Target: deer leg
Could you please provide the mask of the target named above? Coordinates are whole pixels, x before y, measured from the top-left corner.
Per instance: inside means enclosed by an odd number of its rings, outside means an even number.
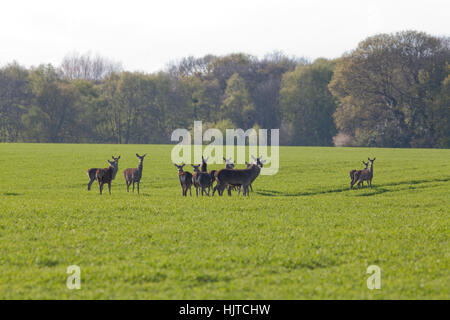
[[[137,192],[139,195],[140,182],[141,181],[137,181]]]
[[[252,184],[249,185],[251,192],[253,192]]]
[[[228,187],[228,195],[231,196],[231,188],[233,187],[229,186]]]
[[[111,194],[111,182],[109,182],[108,185],[109,194]]]
[[[134,194],[135,187],[135,183],[133,180],[132,185],[133,183],[133,187],[132,190]]]
[[[91,178],[88,184],[88,190],[92,189],[91,188],[91,186],[94,181],[95,180]]]
[[[100,196],[102,194],[103,184],[104,183],[100,183],[99,181]]]

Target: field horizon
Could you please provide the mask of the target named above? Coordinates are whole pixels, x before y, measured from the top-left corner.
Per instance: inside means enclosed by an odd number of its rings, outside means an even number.
[[[450,149],[436,149],[304,147],[280,147],[280,167],[277,175],[257,177],[249,198],[233,193],[232,197],[195,197],[182,197],[176,169],[170,159],[172,145],[55,144],[2,143],[0,149],[0,299],[449,299],[450,277],[449,227]],[[118,173],[112,184],[112,194],[99,195],[97,182],[87,191],[87,169],[94,167],[104,168],[112,155],[121,156]],[[375,157],[373,187],[350,190],[349,170],[362,168],[362,160]],[[140,194],[127,193],[122,170],[137,167],[136,153],[147,153],[144,163]],[[75,264],[81,268],[81,290],[69,290],[66,285],[67,268]],[[367,289],[368,269],[372,264],[381,268],[381,290]],[[224,168],[224,165],[210,165],[208,169]]]

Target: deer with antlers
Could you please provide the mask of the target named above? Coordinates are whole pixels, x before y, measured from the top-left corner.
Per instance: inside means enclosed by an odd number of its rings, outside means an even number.
[[[192,181],[192,173],[183,171],[183,167],[185,166],[184,162],[182,165],[173,164],[177,167],[178,171],[178,175],[180,183],[182,190],[182,194],[183,196],[187,196],[187,190],[189,190],[190,194],[191,197],[192,195],[191,191]]]
[[[371,159],[369,157],[368,160],[370,161],[370,165],[371,165],[369,170],[365,169],[360,172],[356,178],[356,173],[355,175],[355,179],[352,181],[351,188],[353,188],[353,185],[357,183],[359,189],[364,180],[365,181],[367,181],[369,187],[372,187],[373,171],[373,164],[376,158]]]
[[[96,180],[96,173],[99,168],[90,168],[87,172],[87,174],[90,180],[88,184],[88,190],[92,189],[91,188],[92,183]],[[120,156],[116,158],[113,155],[112,158],[115,164],[114,166],[114,170],[112,178],[112,180],[114,180],[118,170],[118,162],[120,158]]]
[[[129,188],[132,183],[133,185],[133,193],[135,188],[135,182],[137,186],[137,192],[139,195],[140,187],[140,181],[142,177],[143,165],[143,161],[146,155],[147,154],[145,154],[141,156],[140,155],[136,153],[136,155],[138,158],[138,168],[129,168],[124,170],[123,172],[127,187],[127,192],[129,192]]]

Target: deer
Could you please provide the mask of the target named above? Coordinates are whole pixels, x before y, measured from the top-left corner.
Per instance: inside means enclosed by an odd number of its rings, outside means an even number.
[[[350,171],[351,185],[351,190],[353,186],[353,181],[356,181],[358,178],[362,170],[359,170],[354,169]],[[363,159],[362,163],[364,164],[364,168],[363,170],[367,170],[369,163],[370,162],[365,162]]]
[[[225,168],[228,169],[234,169],[235,165],[231,160],[232,159],[231,157],[227,159],[224,156],[223,159],[225,162]],[[209,173],[209,174],[211,178],[211,186],[213,186],[213,183],[216,181],[215,176],[216,172],[218,172],[218,170],[211,170]],[[238,186],[229,186],[228,189],[228,193],[231,194],[231,188],[235,188]],[[213,191],[213,196],[217,188],[217,186],[214,186]]]
[[[146,154],[140,156],[137,152],[136,155],[139,159],[138,168],[128,168],[123,171],[123,172],[127,187],[127,192],[129,192],[129,188],[132,183],[133,185],[133,193],[135,188],[135,182],[137,185],[137,192],[139,195],[140,187],[140,181],[142,177],[143,165],[143,161],[146,155]]]
[[[361,171],[358,175],[358,177],[355,176],[355,178],[353,182],[352,183],[351,187],[353,187],[354,184],[358,183],[358,188],[360,188],[360,187],[363,182],[363,181],[367,181],[368,185],[371,189],[372,185],[373,173],[373,164],[376,158],[372,159],[368,158],[368,161],[369,159],[371,165],[369,170],[366,169]]]
[[[98,183],[99,185],[100,195],[102,195],[103,188],[105,183],[109,184],[108,185],[109,194],[111,194],[111,183],[113,179],[114,175],[114,171],[116,171],[117,173],[116,162],[114,161],[107,160],[109,164],[109,168],[97,169],[96,172],[95,176]]]
[[[198,197],[198,190],[200,187],[201,191],[201,195],[203,196],[205,192],[208,196],[210,195],[211,179],[210,175],[208,174],[207,169],[206,161],[205,161],[202,156],[202,164],[196,165],[190,165],[194,168],[194,172],[192,175],[192,184],[193,182],[195,189],[196,187],[196,194]],[[200,172],[200,166],[202,167]],[[208,188],[208,191],[206,191],[206,188]]]
[[[246,169],[249,169],[253,164],[251,163],[247,163],[249,162],[245,161],[246,167]],[[238,193],[240,196],[241,190],[241,186],[237,186],[238,188]],[[252,192],[253,192],[252,185],[250,182],[249,187],[251,191]]]
[[[88,190],[92,189],[91,188],[92,183],[96,180],[96,173],[99,168],[91,168],[86,172],[90,180],[88,184]],[[118,162],[120,158],[120,156],[116,158],[113,155],[112,158],[114,160],[115,164],[114,168],[115,168],[112,179],[114,180],[118,170]]]
[[[182,190],[182,194],[183,196],[187,196],[187,190],[189,190],[190,194],[191,197],[192,195],[191,191],[192,181],[192,173],[183,171],[183,167],[185,166],[184,162],[182,165],[173,164],[177,167],[178,171],[178,175],[180,183]]]
[[[228,169],[222,169],[216,172],[217,190],[220,196],[222,196],[225,189],[228,185],[241,185],[243,188],[243,195],[249,196],[249,190],[248,186],[257,178],[263,165],[266,161],[261,159],[261,157],[257,158],[252,156],[256,163],[251,165],[249,169],[238,169],[234,170]]]

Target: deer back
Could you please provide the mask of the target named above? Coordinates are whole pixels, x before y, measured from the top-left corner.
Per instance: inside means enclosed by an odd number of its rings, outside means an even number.
[[[114,168],[110,166],[109,168],[97,169],[96,173],[96,177],[99,182],[103,182],[107,183],[112,181],[113,177]]]
[[[123,172],[125,180],[128,181],[136,180],[137,176],[138,169],[136,168],[127,168],[129,169],[125,169]]]
[[[216,180],[221,183],[224,183],[232,185],[247,185],[251,183],[256,177],[259,174],[260,168],[256,166],[252,166],[251,168],[247,169],[238,169],[234,170],[228,169],[222,169],[216,172]]]

